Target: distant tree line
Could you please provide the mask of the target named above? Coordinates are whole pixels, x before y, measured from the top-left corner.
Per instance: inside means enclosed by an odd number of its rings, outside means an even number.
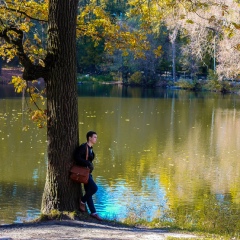
[[[102,34],[105,30],[102,26],[98,25],[95,29],[97,37],[90,34],[80,34],[77,38],[77,71],[80,75],[95,76],[105,76],[107,79],[121,81],[125,84],[140,85],[150,85],[150,86],[170,84],[180,79],[195,80],[201,79],[206,80],[210,69],[217,73],[220,80],[225,79],[235,80],[239,77],[240,68],[239,59],[240,55],[239,51],[239,25],[235,24],[239,16],[239,8],[238,4],[231,0],[227,1],[228,6],[222,5],[211,7],[208,6],[208,11],[205,11],[205,5],[200,5],[197,14],[191,12],[187,12],[187,7],[181,9],[178,4],[176,9],[172,5],[173,11],[163,14],[164,8],[156,11],[153,4],[158,4],[158,0],[152,1],[146,6],[146,1],[138,1],[139,7],[142,12],[129,13],[133,7],[132,5],[134,1],[122,0],[99,0],[95,3],[100,6],[109,17],[112,23],[121,29],[123,25],[128,28],[129,32],[140,31],[145,36],[147,44],[147,48],[140,49],[141,55],[136,58],[135,50],[141,47],[142,41],[136,42],[136,47],[134,49],[124,49],[119,45],[113,45],[110,53],[106,48],[106,42],[108,36]],[[42,42],[44,42],[46,31],[44,24],[35,23],[38,32],[42,34]],[[93,21],[97,19],[96,15],[89,11],[84,17],[86,23]],[[86,8],[92,2],[89,0],[79,0],[79,11]],[[147,8],[149,15],[142,11]],[[15,60],[12,65],[19,64]],[[34,39],[34,33],[30,36]],[[232,26],[236,27],[234,30]]]

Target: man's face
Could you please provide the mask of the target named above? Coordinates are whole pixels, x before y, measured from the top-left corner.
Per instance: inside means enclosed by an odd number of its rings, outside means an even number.
[[[93,144],[95,144],[97,141],[97,134],[93,134],[92,137],[89,137],[89,141]]]

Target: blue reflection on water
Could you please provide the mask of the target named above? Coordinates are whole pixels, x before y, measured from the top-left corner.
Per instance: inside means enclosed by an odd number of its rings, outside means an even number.
[[[16,212],[16,219],[15,217],[14,223],[21,223],[25,221],[30,221],[36,219],[40,214],[40,210],[38,209],[33,208],[29,209],[25,212]]]
[[[128,217],[137,218],[141,218],[150,221],[155,218],[161,218],[166,210],[168,209],[167,202],[166,194],[164,188],[160,184],[158,180],[155,175],[155,178],[151,177],[147,177],[141,181],[141,191],[138,189],[134,190],[132,186],[120,178],[114,185],[110,186],[105,180],[100,177],[97,178],[96,181],[98,185],[98,191],[95,196],[96,208],[102,217],[110,219],[121,220],[125,219]]]
[[[38,182],[39,176],[38,169],[34,169],[33,171],[33,175],[32,178],[34,182],[34,186],[36,186]]]
[[[17,193],[17,187],[18,189],[17,183],[14,183],[12,191],[12,196],[15,197],[16,197]]]

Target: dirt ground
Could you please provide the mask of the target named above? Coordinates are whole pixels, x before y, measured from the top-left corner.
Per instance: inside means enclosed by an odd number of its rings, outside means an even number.
[[[143,240],[154,240],[167,239],[167,237],[172,237],[184,239],[185,238],[191,238],[200,239],[195,236],[190,234],[177,233],[169,232],[163,229],[155,229],[131,227],[126,227],[119,225],[109,223],[105,223],[105,221],[99,222],[91,221],[91,222],[71,220],[65,220],[61,221],[51,220],[53,221],[48,221],[36,223],[24,223],[8,225],[4,225],[0,226],[0,240],[27,239],[50,239],[73,239],[100,240],[104,239],[119,240],[128,240],[132,239]]]

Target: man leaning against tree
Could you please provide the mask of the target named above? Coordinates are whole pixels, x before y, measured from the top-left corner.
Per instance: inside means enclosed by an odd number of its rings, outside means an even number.
[[[87,184],[84,184],[84,187],[85,193],[81,199],[80,200],[80,211],[85,212],[86,212],[86,203],[88,207],[90,212],[90,216],[100,221],[103,219],[96,213],[96,211],[92,196],[97,192],[98,188],[92,177],[92,172],[94,168],[93,163],[92,163],[94,159],[95,155],[93,151],[93,146],[97,141],[97,133],[93,131],[90,131],[86,134],[87,142],[82,144],[78,147],[76,149],[74,154],[74,158],[76,162],[76,164],[80,166],[87,167],[90,169],[89,179]]]

